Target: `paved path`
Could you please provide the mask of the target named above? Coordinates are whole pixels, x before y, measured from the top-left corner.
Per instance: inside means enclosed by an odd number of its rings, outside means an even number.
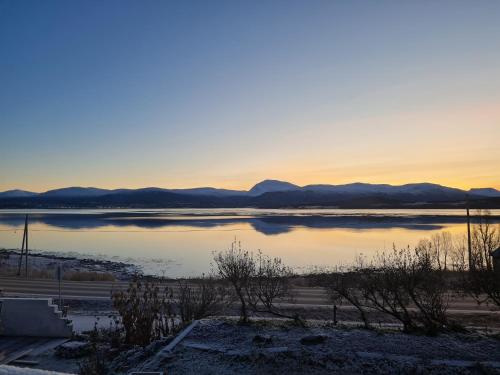
[[[5,296],[46,297],[58,298],[59,288],[56,280],[40,279],[31,279],[27,280],[23,278],[13,277],[0,277],[0,288]],[[111,293],[118,290],[123,290],[127,288],[129,282],[77,281],[63,281],[62,286],[62,298],[67,299],[94,300],[106,300],[110,299]],[[331,304],[328,298],[327,292],[323,288],[313,287],[297,287],[293,289],[294,301],[283,301],[279,304],[284,307],[289,306],[323,308],[331,308]],[[449,313],[454,314],[477,314],[500,315],[500,310],[491,308],[483,305],[479,306],[472,298],[452,298],[450,304]],[[164,283],[175,290],[178,285],[174,282]],[[352,306],[340,306],[340,309],[350,310],[355,308]]]

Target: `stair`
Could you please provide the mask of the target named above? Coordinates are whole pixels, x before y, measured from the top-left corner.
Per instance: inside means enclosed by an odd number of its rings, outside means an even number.
[[[9,336],[53,337],[71,337],[73,331],[71,321],[63,317],[57,305],[53,304],[51,298],[0,298],[1,309],[0,312],[0,335]]]
[[[53,310],[55,315],[60,319],[66,323],[66,327],[67,325],[72,331],[73,324],[71,320],[66,318],[65,318],[63,313],[59,308],[59,306],[51,301],[50,303],[49,301],[49,305]]]

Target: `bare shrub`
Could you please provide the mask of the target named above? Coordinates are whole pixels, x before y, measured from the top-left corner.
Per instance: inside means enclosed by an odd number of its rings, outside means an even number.
[[[269,258],[260,252],[255,259],[253,253],[242,250],[241,245],[235,241],[228,250],[215,254],[214,259],[218,273],[223,280],[228,282],[233,288],[240,303],[240,321],[246,323],[249,318],[249,309],[258,313],[269,313],[273,315],[293,319],[303,325],[303,321],[296,315],[292,316],[284,313],[279,310],[276,305],[277,300],[290,296],[290,279],[292,275],[291,269],[283,264],[281,258]]]
[[[467,236],[463,235],[455,238],[450,257],[452,270],[461,273],[467,271],[468,267],[468,261]]]
[[[218,253],[213,257],[219,274],[221,278],[231,284],[240,303],[240,321],[244,323],[248,322],[248,306],[247,299],[245,298],[252,278],[255,272],[255,263],[252,254],[242,249],[241,244],[234,241],[229,249]]]
[[[481,271],[489,271],[493,270],[493,264],[491,255],[493,251],[500,247],[500,225],[495,226],[491,222],[490,215],[491,217],[491,212],[487,210],[478,210],[477,215],[479,219],[479,223],[474,225],[472,229],[472,264],[475,269]]]
[[[484,303],[492,303],[500,307],[500,271],[488,270],[477,270],[469,274],[469,291],[479,304]]]
[[[423,326],[427,333],[433,334],[445,329],[448,329],[450,324],[448,320],[447,311],[449,303],[448,289],[448,280],[446,276],[446,261],[442,264],[437,257],[435,262],[425,253],[421,253],[417,250],[414,254],[413,261],[410,268],[410,273],[407,278],[408,283],[406,287],[412,302],[417,307],[417,313],[416,318]]]
[[[104,349],[94,347],[89,357],[84,360],[78,364],[79,368],[79,375],[104,375],[109,374],[108,363],[105,357],[104,353]]]
[[[268,313],[277,316],[295,320],[299,324],[304,325],[304,321],[297,315],[290,315],[280,311],[276,305],[276,300],[291,297],[290,288],[290,280],[293,275],[292,270],[283,264],[281,258],[271,258],[259,252],[256,261],[255,273],[252,277],[249,286],[246,290],[246,296],[251,307],[254,312],[263,313]]]
[[[230,294],[226,287],[222,285],[216,280],[211,277],[202,277],[201,280],[180,280],[178,283],[179,294],[175,299],[178,307],[180,316],[183,323],[187,323],[196,319],[200,319],[217,314],[231,301]]]
[[[144,346],[157,339],[175,333],[179,327],[175,319],[172,298],[172,291],[168,287],[160,288],[160,286],[149,282],[144,282],[137,280],[130,283],[126,291],[119,291],[112,294],[113,305],[120,315],[125,332],[125,343]]]
[[[356,308],[366,328],[370,327],[368,312],[375,311],[391,317],[399,321],[403,326],[404,331],[409,332],[423,331],[429,334],[433,334],[442,330],[446,330],[451,326],[446,313],[448,306],[448,290],[447,273],[444,269],[444,263],[438,264],[436,253],[430,241],[420,243],[416,249],[405,248],[399,250],[395,248],[390,252],[384,252],[377,255],[368,263],[363,257],[358,257],[353,265],[337,269],[333,272],[323,273],[316,281],[326,289],[331,300],[335,304],[346,302]]]
[[[90,333],[89,337],[90,347],[90,353],[88,357],[78,364],[79,370],[79,375],[105,375],[109,373],[108,362],[106,355],[106,350],[101,344],[103,340],[102,332],[98,330],[96,321],[93,329]]]
[[[446,312],[448,307],[447,284],[444,272],[433,260],[431,254],[421,248],[413,250],[407,248],[400,250],[394,249],[392,253],[383,253],[377,256],[371,266],[362,268],[358,271],[361,275],[361,290],[368,307],[390,315],[402,323],[405,331],[415,331],[421,329],[430,334],[446,329],[449,323]]]
[[[472,231],[471,240],[472,246],[471,250],[472,254],[471,265],[472,269],[468,272],[463,272],[463,281],[464,291],[472,296],[479,303],[492,303],[500,307],[500,269],[495,270],[493,266],[492,252],[500,247],[500,225],[493,225],[490,218],[491,214],[488,210],[478,210],[479,222],[473,226]]]
[[[345,301],[355,307],[359,314],[361,320],[366,328],[370,328],[370,324],[367,313],[367,304],[361,293],[361,289],[363,273],[359,271],[363,270],[362,262],[362,258],[358,258],[357,262],[354,266],[343,269],[336,270],[335,272],[321,274],[319,281],[319,284],[326,288],[329,298],[334,305],[341,304]]]
[[[412,317],[409,309],[410,299],[404,285],[407,284],[404,278],[407,271],[407,254],[405,250],[400,251],[394,250],[393,254],[387,254],[383,253],[377,256],[376,263],[369,266],[358,269],[360,276],[361,285],[360,283],[361,292],[367,306],[383,313],[387,314],[400,321],[403,325],[405,331],[410,331],[415,329],[415,323]]]
[[[432,247],[432,261],[436,263],[437,269],[447,271],[448,267],[449,258],[453,250],[453,242],[451,234],[448,232],[445,231],[432,235],[430,240]]]

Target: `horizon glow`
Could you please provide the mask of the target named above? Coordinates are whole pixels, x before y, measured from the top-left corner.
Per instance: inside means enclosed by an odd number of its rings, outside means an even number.
[[[281,179],[301,186],[310,184],[381,183],[397,185],[422,181],[463,189],[489,187],[500,189],[500,4],[496,1],[341,1],[182,1],[21,1],[0,0],[0,190],[19,189],[39,192],[69,186],[89,186],[112,189],[149,187],[184,188],[205,186],[244,190],[265,179]]]

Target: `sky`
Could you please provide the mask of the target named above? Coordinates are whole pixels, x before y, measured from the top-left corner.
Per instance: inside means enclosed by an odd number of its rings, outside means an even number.
[[[461,188],[500,186],[500,0],[382,1],[334,0],[176,1],[158,0],[56,1],[0,0],[0,191],[15,188],[38,191],[68,186],[93,186],[106,188],[155,186],[169,188],[204,186],[247,189],[260,180],[274,178],[298,184],[325,183],[336,184],[356,182],[401,184],[426,181]]]

